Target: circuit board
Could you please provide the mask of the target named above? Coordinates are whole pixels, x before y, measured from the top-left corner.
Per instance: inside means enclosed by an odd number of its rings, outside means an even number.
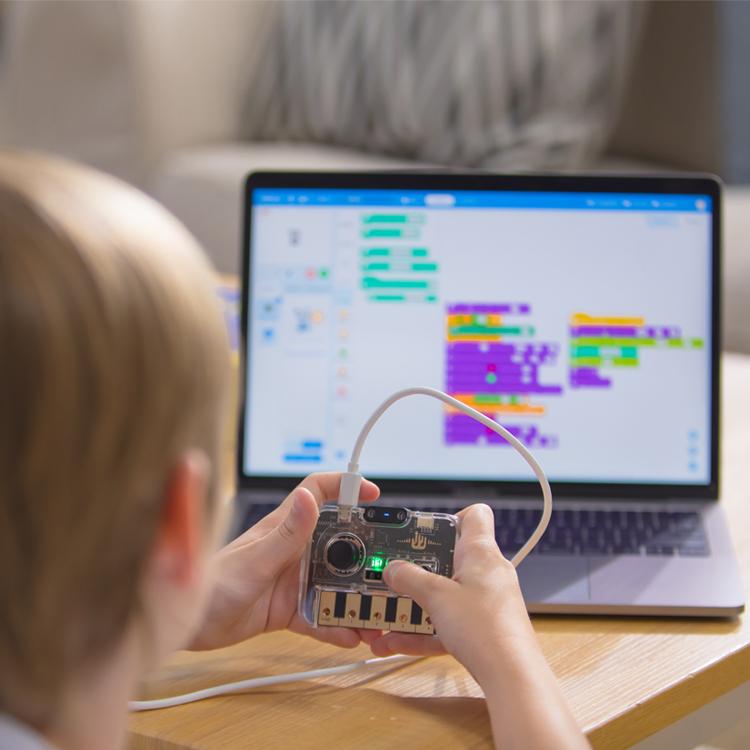
[[[340,520],[338,506],[323,506],[303,564],[300,594],[300,610],[303,617],[314,626],[338,626],[434,634],[434,628],[428,614],[415,602],[408,598],[394,595],[383,582],[383,571],[392,560],[407,560],[435,574],[451,577],[453,570],[453,558],[458,520],[450,514],[421,512],[399,507],[355,507],[349,521]]]

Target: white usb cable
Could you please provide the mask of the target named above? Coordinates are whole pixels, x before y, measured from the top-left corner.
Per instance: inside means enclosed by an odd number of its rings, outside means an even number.
[[[184,694],[161,699],[134,701],[129,702],[129,711],[136,712],[152,710],[171,707],[218,696],[281,684],[349,673],[362,668],[400,660],[414,660],[422,657],[398,654],[386,657],[376,657],[360,661],[337,666],[307,671],[255,678],[220,685]]]
[[[403,398],[414,395],[430,396],[458,409],[506,439],[527,462],[541,485],[544,503],[541,520],[527,541],[510,561],[517,567],[536,545],[546,529],[551,516],[552,506],[551,488],[542,468],[528,449],[504,427],[475,409],[436,389],[425,387],[415,387],[396,392],[382,403],[373,413],[363,427],[355,443],[347,471],[342,474],[338,501],[340,518],[350,519],[352,508],[358,504],[362,476],[359,472],[359,460],[365,441],[376,422],[390,406]],[[302,672],[255,678],[221,685],[163,699],[130,702],[129,707],[132,712],[165,708],[201,700],[212,697],[274,685],[352,672],[358,669],[396,660],[414,660],[414,656],[394,655],[389,657],[373,658],[338,666]]]
[[[355,443],[347,470],[342,476],[339,498],[339,517],[346,521],[351,515],[351,509],[357,505],[363,476],[359,472],[359,459],[365,442],[374,425],[389,407],[401,399],[414,395],[423,395],[435,398],[461,411],[501,436],[522,456],[532,469],[541,487],[543,496],[543,512],[539,523],[527,541],[510,560],[516,568],[536,545],[548,526],[552,510],[552,495],[550,485],[542,468],[529,450],[516,437],[500,424],[473,408],[439,390],[428,387],[413,387],[396,392],[380,404],[367,421],[360,432]]]

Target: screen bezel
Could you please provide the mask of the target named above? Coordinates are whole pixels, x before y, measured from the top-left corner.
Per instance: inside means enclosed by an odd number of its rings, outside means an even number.
[[[249,330],[251,307],[248,303],[252,262],[252,193],[256,188],[303,188],[376,189],[456,191],[465,190],[552,192],[701,194],[710,196],[712,204],[711,268],[711,313],[710,480],[707,484],[551,482],[553,493],[558,496],[589,498],[642,498],[718,499],[719,483],[721,300],[721,182],[717,177],[705,174],[629,176],[599,175],[497,175],[479,172],[471,173],[424,171],[344,172],[305,172],[261,171],[248,174],[243,189],[243,224],[241,256],[242,287],[241,304],[239,427],[236,461],[237,490],[259,489],[278,490],[291,488],[301,478],[288,475],[245,474],[244,467],[246,421],[248,410],[245,400],[247,394]],[[539,491],[537,482],[476,479],[427,479],[377,478],[377,482],[383,493],[448,495],[474,492],[520,496],[536,496]]]

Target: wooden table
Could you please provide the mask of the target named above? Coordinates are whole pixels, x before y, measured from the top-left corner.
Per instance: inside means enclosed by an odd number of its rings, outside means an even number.
[[[367,748],[482,748],[491,746],[490,724],[479,688],[460,665],[447,656],[396,666],[390,665],[309,683],[299,683],[131,716],[131,748]],[[746,616],[730,621],[641,618],[534,617],[534,624],[544,651],[560,681],[574,714],[596,748],[624,748],[654,733],[750,678],[750,623]],[[224,650],[206,653],[179,653],[143,688],[141,697],[161,697],[230,681],[344,663],[367,657],[367,648],[344,652],[292,634],[276,632]],[[723,497],[748,594],[750,590],[750,484],[744,475],[750,463],[750,357],[725,356],[725,393],[723,411]]]

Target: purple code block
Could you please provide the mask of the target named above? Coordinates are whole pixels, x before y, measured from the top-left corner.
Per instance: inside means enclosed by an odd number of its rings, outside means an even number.
[[[632,338],[638,336],[638,329],[635,327],[627,327],[615,326],[611,327],[603,326],[570,326],[570,333],[572,337],[589,337]]]
[[[508,442],[498,434],[467,416],[462,414],[447,414],[445,420],[445,441],[447,445],[474,445],[482,443],[503,446],[509,446]],[[504,425],[513,436],[530,448],[555,448],[558,444],[557,436],[542,434],[536,425]]]
[[[540,383],[540,367],[556,363],[558,355],[558,347],[553,344],[507,344],[503,343],[449,342],[447,346],[446,371],[446,386],[449,393],[467,393],[471,392],[514,395],[525,394],[562,394],[562,386]]]
[[[573,388],[607,388],[611,387],[612,383],[611,379],[600,376],[596,368],[585,367],[583,368],[570,368],[570,386]]]
[[[447,307],[448,314],[509,314],[528,315],[531,311],[531,306],[526,303],[497,303],[475,304],[457,303],[459,304],[449,304]]]

